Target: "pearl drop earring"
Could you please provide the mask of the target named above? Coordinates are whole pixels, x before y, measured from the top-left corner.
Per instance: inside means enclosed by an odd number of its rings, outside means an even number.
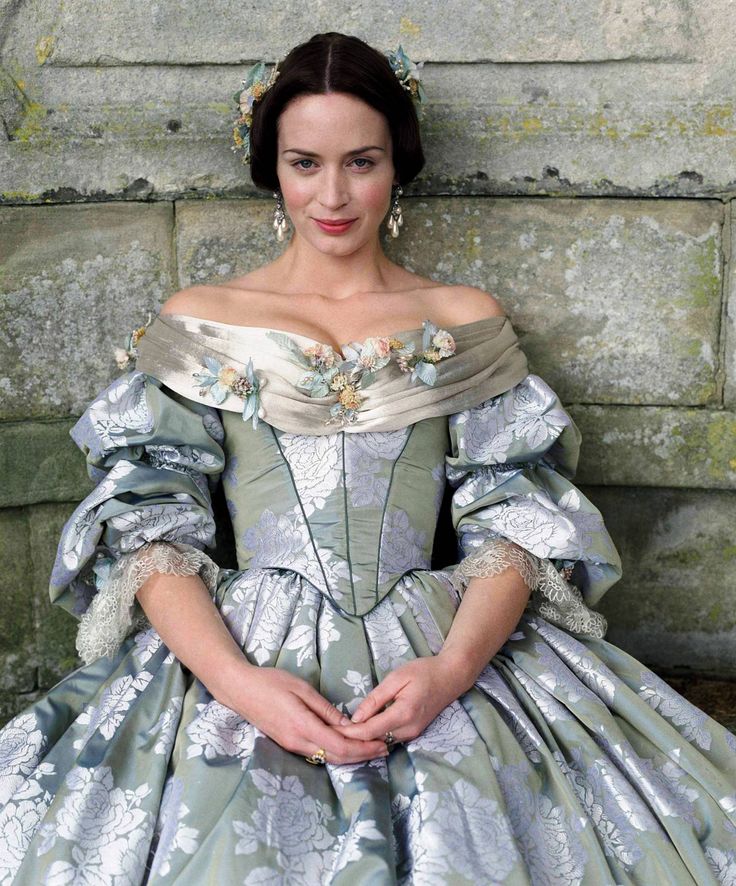
[[[282,191],[278,190],[272,193],[276,200],[276,204],[274,211],[273,226],[276,232],[276,238],[279,242],[283,242],[286,233],[288,229],[283,203]]]
[[[401,186],[397,185],[394,190],[393,202],[387,224],[393,238],[399,237],[399,227],[403,225],[403,217],[402,210],[399,204],[399,197],[403,194],[403,190]]]

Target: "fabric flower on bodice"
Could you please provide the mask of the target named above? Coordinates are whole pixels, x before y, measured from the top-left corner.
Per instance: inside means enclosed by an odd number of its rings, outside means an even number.
[[[204,359],[205,371],[193,374],[200,389],[199,393],[201,397],[209,393],[217,404],[221,404],[226,398],[231,393],[244,400],[243,413],[244,422],[252,416],[253,427],[257,428],[259,412],[260,383],[253,370],[252,357],[248,362],[245,374],[230,366],[224,366],[215,358],[205,355]]]
[[[456,344],[451,334],[425,318],[423,322],[422,352],[417,353],[414,342],[405,342],[394,336],[376,336],[346,345],[344,356],[329,345],[317,342],[302,349],[290,335],[274,330],[267,331],[266,335],[290,353],[294,363],[307,370],[294,387],[314,398],[323,398],[336,394],[336,402],[330,407],[330,416],[325,425],[338,421],[343,425],[356,422],[363,400],[361,390],[375,382],[378,373],[393,361],[403,373],[411,372],[411,382],[419,381],[432,386],[437,382],[437,363],[456,354]],[[258,379],[250,357],[244,372],[223,364],[213,356],[205,355],[202,361],[203,370],[192,373],[201,397],[210,395],[219,406],[231,393],[243,400],[243,421],[251,417],[254,429],[265,414],[260,401],[260,392],[267,379]],[[124,369],[138,357],[136,345],[152,321],[150,314],[147,323],[129,334],[126,349],[115,348],[118,367]]]
[[[454,355],[456,351],[456,344],[452,335],[444,329],[440,329],[428,320],[424,320],[423,325],[423,333],[422,352],[418,355],[413,355],[413,343],[411,355],[407,358],[403,353],[397,353],[397,360],[402,371],[411,371],[411,380],[414,381],[418,378],[428,385],[435,385],[437,378],[437,370],[436,365],[440,360]]]
[[[363,342],[353,342],[345,347],[345,356],[338,353],[329,345],[318,343],[302,349],[290,335],[271,330],[266,335],[292,354],[293,361],[308,370],[295,387],[314,398],[328,396],[333,393],[337,395],[337,401],[330,409],[330,416],[325,425],[338,421],[343,424],[356,422],[363,398],[359,392],[374,382],[377,373],[394,359],[402,372],[411,372],[411,381],[419,380],[433,386],[437,378],[436,364],[442,359],[454,355],[456,347],[453,337],[448,331],[439,329],[430,320],[423,320],[423,351],[416,355],[414,342],[406,343],[392,336],[366,338]]]

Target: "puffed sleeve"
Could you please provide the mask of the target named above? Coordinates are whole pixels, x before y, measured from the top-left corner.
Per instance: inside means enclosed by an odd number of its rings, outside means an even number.
[[[69,433],[86,457],[88,476],[98,484],[78,506],[63,527],[50,580],[50,599],[80,619],[76,648],[86,664],[103,655],[112,655],[130,632],[148,624],[135,593],[154,572],[182,575],[200,574],[211,594],[215,593],[219,568],[203,550],[213,545],[216,532],[211,500],[226,461],[222,447],[224,432],[217,410],[171,391],[154,377],[135,369],[117,378],[90,404]]]
[[[605,618],[591,608],[621,576],[621,560],[598,510],[571,481],[577,469],[582,434],[552,389],[538,375],[528,374],[523,380],[501,394],[449,417],[450,450],[445,459],[446,478],[452,488],[451,517],[457,534],[459,562],[450,578],[461,596],[472,576],[489,576],[503,571],[511,565],[517,568],[531,592],[528,609],[573,632],[603,637],[607,628]]]

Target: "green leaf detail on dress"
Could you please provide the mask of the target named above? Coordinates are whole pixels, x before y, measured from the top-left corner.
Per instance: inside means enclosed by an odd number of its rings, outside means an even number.
[[[205,371],[192,373],[200,389],[199,394],[203,397],[209,393],[217,404],[221,404],[230,393],[244,400],[243,413],[243,421],[253,417],[253,428],[257,427],[259,415],[260,395],[260,383],[253,368],[252,357],[248,362],[245,374],[229,366],[224,366],[215,358],[205,354],[203,361]]]

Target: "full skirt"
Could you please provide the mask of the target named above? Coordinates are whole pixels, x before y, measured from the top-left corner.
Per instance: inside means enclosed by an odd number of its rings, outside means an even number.
[[[394,746],[389,756],[358,764],[316,766],[286,750],[221,703],[171,654],[151,627],[130,636],[116,654],[75,670],[0,731],[0,884],[126,886],[133,884],[350,884],[514,884],[684,884],[736,884],[736,738],[633,657],[606,640],[574,635],[528,611],[469,691],[447,707],[415,740]],[[285,668],[307,680],[342,710],[350,713],[379,679],[405,661],[439,652],[459,602],[445,571],[410,571],[368,615],[348,617],[298,573],[279,568],[221,571],[216,602],[227,624],[252,664]]]

